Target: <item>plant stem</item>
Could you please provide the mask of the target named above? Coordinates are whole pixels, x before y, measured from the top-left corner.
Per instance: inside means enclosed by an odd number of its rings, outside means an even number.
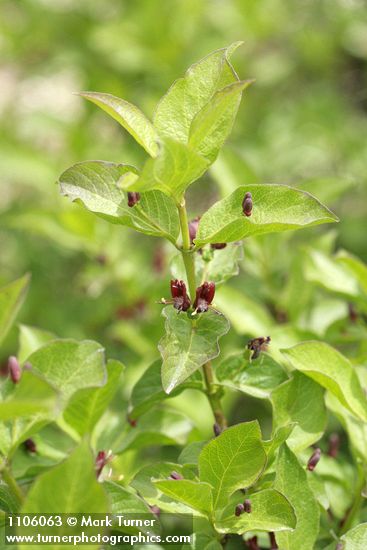
[[[1,471],[1,476],[3,480],[8,486],[12,494],[19,505],[23,504],[23,499],[24,497],[22,492],[13,476],[10,471],[9,466],[5,465],[3,465]]]
[[[227,427],[227,423],[222,406],[220,396],[215,386],[213,371],[211,363],[207,362],[203,367],[204,378],[207,390],[207,395],[210,405],[212,409],[215,420],[222,431]]]

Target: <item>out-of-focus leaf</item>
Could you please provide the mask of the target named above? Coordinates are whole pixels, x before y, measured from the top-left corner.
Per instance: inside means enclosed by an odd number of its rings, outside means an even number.
[[[367,295],[367,265],[358,258],[350,254],[345,251],[342,251],[337,254],[336,258],[337,262],[344,266],[346,266],[353,274],[366,295]]]
[[[367,422],[367,400],[360,383],[357,375],[353,367],[346,357],[330,346],[323,342],[311,341],[307,341],[287,349],[282,350],[283,355],[289,360],[293,367],[308,376],[327,389],[337,397],[341,403],[359,419]]]
[[[18,312],[24,301],[28,288],[30,279],[29,275],[24,275],[24,276],[1,288],[0,291],[0,343],[2,342],[11,326]]]
[[[50,341],[56,338],[52,333],[35,327],[31,327],[26,325],[21,324],[19,328],[20,332],[19,337],[19,342],[18,359],[21,364],[35,351]]]
[[[94,103],[107,113],[126,129],[145,150],[154,158],[158,152],[158,135],[152,124],[138,107],[124,100],[107,93],[89,92],[82,92],[79,95]]]
[[[169,393],[190,376],[200,367],[210,360],[216,357],[219,353],[218,339],[229,331],[229,323],[225,316],[214,312],[210,310],[201,314],[193,321],[184,314],[179,314],[173,307],[169,306],[163,309],[163,314],[166,320],[165,325],[166,335],[160,340],[159,347],[163,360],[162,369],[162,384],[165,392]]]
[[[275,389],[271,395],[271,400],[273,408],[273,416],[274,430],[290,423],[297,423],[287,441],[288,446],[295,451],[299,451],[308,447],[320,439],[322,436],[326,426],[326,410],[324,400],[324,391],[321,386],[300,372],[293,372],[292,378]]]
[[[250,185],[238,187],[232,194],[213,205],[201,218],[195,244],[200,247],[207,243],[226,242],[231,242],[243,239],[250,236],[283,231],[338,221],[337,217],[314,197],[302,191],[284,185],[270,184],[250,184]],[[253,203],[252,215],[247,218],[242,212],[242,202],[246,192],[251,192]]]
[[[281,492],[289,501],[295,512],[297,520],[296,526],[293,532],[276,533],[276,540],[279,547],[283,550],[313,550],[319,531],[319,518],[320,514],[318,504],[307,482],[306,473],[299,463],[296,457],[285,444],[279,449],[276,465],[276,475],[274,488]]]
[[[261,439],[261,433],[258,421],[241,423],[227,429],[206,445],[200,453],[199,464],[200,481],[209,483],[213,488],[213,505],[216,510],[224,507],[228,498],[236,489],[248,487],[254,483],[261,473],[266,463],[266,454]]]

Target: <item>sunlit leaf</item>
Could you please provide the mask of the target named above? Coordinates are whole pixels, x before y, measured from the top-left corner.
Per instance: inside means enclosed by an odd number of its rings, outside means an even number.
[[[24,301],[28,288],[30,279],[29,275],[26,275],[1,288],[0,289],[0,343],[2,342],[11,326],[18,312]]]

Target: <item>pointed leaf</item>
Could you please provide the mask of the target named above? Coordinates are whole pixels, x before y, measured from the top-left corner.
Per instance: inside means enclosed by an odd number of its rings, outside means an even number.
[[[357,375],[353,367],[346,357],[330,346],[325,343],[316,341],[308,341],[287,349],[282,350],[283,355],[288,359],[294,368],[301,371],[334,394],[344,406],[348,409],[359,419],[367,422],[367,400],[360,383]]]
[[[294,372],[292,378],[275,389],[271,395],[271,400],[273,408],[273,416],[274,428],[276,429],[293,422],[297,423],[292,432],[287,442],[288,446],[295,451],[300,451],[310,446],[321,438],[325,430],[327,418],[324,400],[324,391],[322,387],[311,379],[299,372]]]
[[[212,490],[210,485],[206,483],[183,479],[181,480],[157,480],[153,482],[155,486],[166,495],[185,504],[191,508],[204,514],[210,514],[212,510]]]
[[[29,275],[25,275],[0,289],[0,343],[2,342],[11,326],[18,312],[24,301],[28,288],[30,279]]]
[[[195,244],[199,247],[207,243],[226,242],[231,242],[255,235],[278,232],[326,223],[338,221],[337,217],[310,194],[284,185],[270,184],[252,184],[239,187],[229,196],[213,205],[201,218]],[[246,192],[251,192],[253,203],[252,216],[246,217],[242,212],[242,202]]]
[[[210,310],[197,316],[194,322],[184,314],[179,314],[172,306],[167,306],[162,313],[166,320],[165,325],[166,335],[160,340],[159,347],[163,360],[162,369],[162,384],[166,393],[171,393],[173,389],[183,382],[206,362],[216,357],[219,353],[218,339],[229,331],[229,321],[221,314],[216,313]]]
[[[296,517],[293,508],[285,496],[278,491],[273,489],[267,489],[250,495],[251,506],[251,514],[244,513],[236,518],[233,505],[227,507],[221,515],[220,519],[215,522],[215,526],[218,531],[222,533],[232,533],[243,534],[250,531],[270,531],[274,532],[291,531],[296,527]]]
[[[299,463],[296,457],[285,444],[280,449],[276,464],[276,475],[274,488],[281,492],[288,500],[294,509],[297,519],[296,529],[292,532],[276,533],[276,539],[279,547],[283,550],[313,550],[319,531],[319,519],[320,514],[318,504],[307,482],[306,473]]]
[[[229,496],[237,489],[248,487],[254,483],[264,469],[266,461],[266,454],[261,439],[261,433],[258,421],[241,423],[229,428],[203,448],[199,458],[200,481],[209,483],[213,488],[213,505],[215,509],[224,507]]]
[[[153,122],[160,135],[167,137],[171,137],[184,143],[188,142],[190,130],[194,118],[209,101],[217,91],[239,79],[228,59],[241,43],[237,42],[225,48],[213,52],[191,66],[186,72],[185,76],[175,81],[158,105],[155,113]]]
[[[190,128],[189,143],[190,147],[211,162],[215,161],[220,149],[230,133],[236,116],[241,99],[242,91],[246,89],[253,81],[247,81],[238,81],[223,88],[215,93],[211,99],[195,117]]]
[[[77,95],[79,95],[94,103],[107,113],[126,129],[147,152],[152,157],[156,156],[158,149],[158,135],[152,124],[145,115],[141,112],[139,108],[132,104],[124,100],[107,93],[89,92],[83,92]]]
[[[179,234],[179,220],[176,206],[172,200],[160,191],[150,191],[143,194],[138,204],[133,207],[128,207],[128,200],[126,194],[121,187],[126,178],[136,177],[137,170],[132,166],[101,161],[87,161],[76,164],[68,169],[60,176],[59,181],[62,194],[69,197],[73,201],[81,202],[84,207],[110,222],[128,226],[149,235],[166,237],[175,243]]]

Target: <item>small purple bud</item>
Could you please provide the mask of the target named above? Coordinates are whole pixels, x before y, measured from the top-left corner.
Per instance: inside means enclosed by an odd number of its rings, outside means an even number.
[[[19,363],[16,357],[14,356],[10,356],[8,360],[8,369],[9,375],[11,379],[14,384],[18,384],[20,380],[22,375],[22,371],[20,367]]]
[[[244,197],[242,204],[243,213],[245,216],[250,217],[252,214],[253,205],[252,196],[250,192],[247,192]]]
[[[227,245],[227,243],[212,243],[211,246],[212,249],[220,250],[225,248]]]
[[[140,198],[140,193],[136,192],[129,192],[127,193],[128,197],[128,207],[132,207],[136,205],[139,202]]]
[[[338,433],[334,433],[330,435],[329,440],[328,455],[333,458],[336,458],[338,454],[340,445],[340,439]]]
[[[189,222],[188,226],[190,239],[191,243],[193,243],[193,242],[196,237],[198,229],[200,218],[201,217],[197,217],[195,218]]]
[[[249,499],[246,499],[243,504],[244,506],[244,511],[247,513],[251,513],[252,509],[251,502]]]
[[[183,476],[177,472],[176,471],[172,471],[169,477],[170,479],[177,480],[182,480],[183,478]]]
[[[213,426],[213,430],[215,437],[218,437],[222,432],[222,430],[218,423],[215,423]]]
[[[312,471],[314,470],[319,461],[321,457],[321,450],[320,448],[316,448],[308,461],[307,466],[307,470]]]
[[[30,439],[28,439],[24,441],[24,445],[27,451],[28,451],[31,453],[35,453],[37,452],[37,448],[35,443],[34,440]]]
[[[242,503],[238,504],[235,508],[235,516],[238,517],[244,512],[244,505]]]

